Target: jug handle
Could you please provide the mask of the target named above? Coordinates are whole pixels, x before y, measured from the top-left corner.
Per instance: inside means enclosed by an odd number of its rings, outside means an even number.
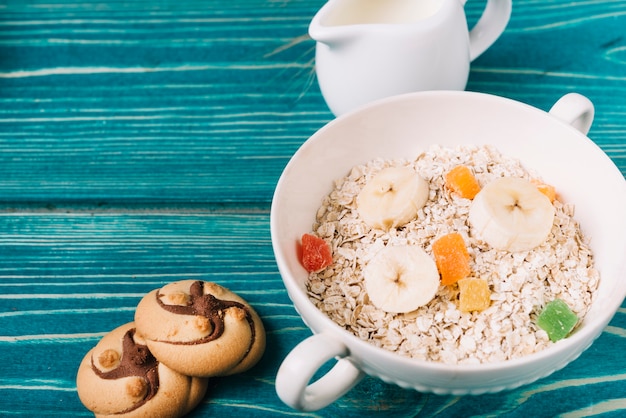
[[[512,0],[488,0],[483,13],[476,24],[469,32],[470,46],[470,61],[474,60],[489,48],[499,37],[504,31],[509,21],[512,10]],[[465,0],[461,1],[465,4]]]

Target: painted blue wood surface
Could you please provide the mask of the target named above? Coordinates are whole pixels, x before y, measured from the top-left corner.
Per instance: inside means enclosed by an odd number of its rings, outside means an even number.
[[[268,349],[261,363],[246,374],[214,380],[206,399],[191,416],[373,416],[411,417],[415,416],[604,417],[626,416],[626,303],[596,343],[569,367],[532,385],[501,394],[472,397],[439,396],[404,390],[368,377],[340,401],[317,413],[297,413],[278,401],[273,384],[278,365],[291,348],[311,334],[292,307],[276,269],[269,236],[269,207],[275,183],[288,159],[305,139],[331,119],[314,78],[314,44],[306,35],[308,23],[324,0],[153,0],[86,2],[77,0],[1,1],[0,9],[0,416],[90,416],[77,398],[74,380],[79,361],[105,332],[133,318],[134,307],[143,294],[170,281],[191,278],[216,281],[243,295],[260,313],[268,330]],[[626,174],[626,1],[514,0],[512,21],[496,44],[473,63],[468,89],[509,97],[546,110],[563,94],[574,90],[589,97],[596,105],[596,117],[589,135]],[[475,21],[484,4],[484,0],[467,0],[468,21]]]

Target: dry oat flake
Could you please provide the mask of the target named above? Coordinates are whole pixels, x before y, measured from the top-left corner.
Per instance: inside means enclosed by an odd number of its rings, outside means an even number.
[[[318,308],[338,324],[358,337],[375,345],[407,357],[450,364],[474,364],[509,360],[539,351],[553,344],[546,333],[536,325],[536,317],[546,304],[556,298],[564,300],[581,321],[589,308],[599,281],[599,274],[594,268],[592,254],[574,218],[574,205],[554,200],[556,214],[551,232],[544,243],[530,251],[511,252],[493,249],[473,235],[468,222],[468,214],[471,201],[451,193],[444,185],[444,174],[459,164],[469,165],[481,186],[498,177],[509,176],[537,180],[539,176],[526,170],[518,160],[504,156],[492,146],[467,146],[452,148],[433,146],[413,160],[392,160],[376,159],[352,168],[347,176],[335,182],[333,190],[324,198],[313,226],[313,232],[331,244],[334,262],[321,272],[310,274],[307,286],[309,296]],[[436,296],[427,304],[410,313],[396,314],[381,311],[370,302],[363,283],[362,270],[378,251],[388,245],[420,245],[427,253],[432,254],[432,242],[437,236],[457,231],[464,237],[471,259],[471,276],[487,280],[491,293],[491,305],[481,312],[463,312],[458,309],[458,286],[440,286]],[[419,210],[416,218],[404,226],[386,231],[369,227],[359,218],[356,208],[356,197],[367,181],[385,167],[403,166],[412,168],[429,182],[429,197],[425,206]]]

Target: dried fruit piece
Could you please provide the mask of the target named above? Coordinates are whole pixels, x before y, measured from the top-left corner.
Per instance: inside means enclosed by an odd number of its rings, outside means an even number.
[[[433,253],[437,267],[441,276],[441,284],[446,285],[450,285],[455,283],[459,280],[468,276],[471,270],[469,265],[470,259],[463,237],[458,233],[450,233],[440,237],[432,243],[432,247]]]
[[[532,180],[531,182],[536,185],[537,189],[547,197],[548,197],[551,203],[553,203],[556,198],[556,190],[554,186],[547,184],[541,182],[537,180]]]
[[[479,278],[465,278],[459,280],[458,284],[460,292],[459,299],[459,309],[464,312],[481,311],[488,308],[491,302],[490,298],[491,294],[487,281]]]
[[[481,190],[479,183],[469,168],[464,165],[458,165],[448,172],[445,177],[445,181],[448,188],[459,195],[464,198],[473,199],[477,193]]]
[[[578,322],[578,318],[576,314],[572,312],[568,305],[562,299],[555,299],[547,304],[539,315],[538,315],[536,323],[541,328],[547,333],[551,341],[555,342],[568,336]]]
[[[302,248],[301,259],[302,264],[305,269],[310,272],[318,272],[320,271],[332,263],[332,254],[330,246],[323,239],[311,234],[303,234],[301,241]]]

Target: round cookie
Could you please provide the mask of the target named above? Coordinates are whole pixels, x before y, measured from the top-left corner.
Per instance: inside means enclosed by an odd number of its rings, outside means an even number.
[[[266,340],[265,331],[260,317],[246,301],[231,291],[215,283],[191,280],[185,280],[168,284],[147,294],[138,304],[135,314],[135,322],[138,330],[146,340],[146,343],[156,358],[171,368],[181,373],[191,376],[205,377],[227,375],[243,372],[258,362],[264,352]]]
[[[180,417],[191,411],[204,397],[208,384],[208,379],[186,376],[174,371],[157,360],[149,350],[141,336],[136,332],[135,324],[131,322],[117,328],[106,335],[84,356],[77,373],[77,390],[81,402],[98,417],[112,417],[127,418],[151,416],[156,417]]]

